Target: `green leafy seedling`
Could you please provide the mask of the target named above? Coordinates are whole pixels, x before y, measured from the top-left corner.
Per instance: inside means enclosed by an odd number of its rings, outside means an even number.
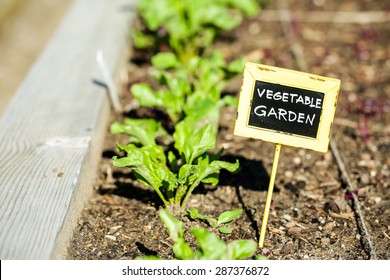
[[[172,248],[175,258],[182,260],[240,260],[249,258],[253,256],[257,249],[257,243],[253,240],[236,240],[226,243],[216,235],[202,228],[191,228],[190,231],[196,239],[199,246],[197,250],[193,251],[188,243],[187,244],[184,238],[184,234],[183,223],[175,218],[167,209],[160,209],[159,214],[160,218],[167,229],[170,237],[174,242]],[[156,256],[146,256],[136,259],[158,259]]]
[[[188,210],[187,211],[187,215],[192,219],[199,219],[204,221],[208,223],[211,227],[216,228],[222,233],[226,234],[230,234],[233,230],[229,227],[223,226],[220,225],[228,223],[239,217],[242,213],[242,209],[231,210],[221,213],[217,219],[207,216],[200,214],[198,210],[196,208],[192,208]]]
[[[190,122],[186,122],[179,126],[173,136],[175,140],[175,147],[181,158],[177,158],[172,151],[168,152],[168,159],[165,153],[162,146],[155,144],[140,147],[132,143],[124,146],[117,144],[118,150],[126,152],[126,156],[121,158],[113,157],[113,164],[118,167],[126,167],[131,168],[136,178],[144,184],[153,188],[166,206],[173,205],[180,205],[181,210],[184,209],[186,202],[193,191],[200,183],[206,183],[214,185],[218,184],[220,170],[225,169],[230,172],[235,172],[239,167],[239,162],[231,163],[218,160],[219,154],[212,156],[205,153],[209,150],[214,148],[216,144],[215,135],[212,130],[210,125],[208,124],[196,131],[196,127],[190,127],[196,123]]]
[[[236,27],[241,23],[243,16],[255,16],[259,10],[259,3],[255,0],[216,0],[212,1],[206,0],[140,0],[138,3],[138,13],[145,23],[148,30],[143,33],[138,30],[134,31],[133,38],[136,46],[140,48],[156,46],[160,43],[168,44],[182,62],[186,63],[193,57],[197,55],[202,55],[212,44],[216,35],[222,30],[230,30]]]
[[[133,96],[142,107],[154,107],[161,108],[166,111],[174,124],[176,124],[188,116],[200,122],[212,124],[214,130],[216,130],[219,123],[219,114],[222,107],[231,105],[236,106],[237,102],[236,98],[228,95],[222,98],[221,93],[226,84],[226,81],[236,74],[241,72],[244,67],[244,60],[238,60],[226,65],[226,64],[220,52],[215,52],[210,56],[202,58],[197,56],[191,59],[189,65],[185,65],[179,61],[175,54],[171,52],[165,52],[156,54],[152,59],[153,66],[157,68],[154,72],[154,76],[160,84],[160,90],[153,90],[148,84],[142,83],[132,85],[130,89]]]

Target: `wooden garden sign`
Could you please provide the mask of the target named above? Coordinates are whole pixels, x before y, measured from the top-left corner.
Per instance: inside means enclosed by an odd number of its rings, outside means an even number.
[[[243,83],[239,99],[237,117],[234,130],[234,135],[258,139],[275,143],[275,152],[260,235],[259,246],[263,248],[272,195],[281,145],[285,145],[310,149],[321,152],[326,152],[328,148],[341,80],[280,68],[247,62],[245,66]]]

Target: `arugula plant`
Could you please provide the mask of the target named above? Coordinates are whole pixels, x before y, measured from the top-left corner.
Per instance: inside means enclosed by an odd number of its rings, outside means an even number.
[[[259,10],[259,3],[255,0],[199,0],[195,1],[191,0],[140,0],[138,4],[138,13],[143,20],[149,33],[138,30],[133,34],[133,39],[136,47],[142,48],[155,46],[161,43],[167,43],[170,47],[178,56],[180,60],[185,63],[190,59],[200,53],[202,49],[207,49],[212,43],[217,33],[222,30],[231,30],[236,27],[241,23],[243,15],[248,16],[255,16]]]
[[[159,137],[168,137],[166,132],[158,122],[150,119],[144,120],[135,120],[125,119],[124,123],[114,122],[111,127],[112,134],[123,133],[129,135],[129,145],[123,146],[118,144],[118,149],[125,152],[127,156],[120,158],[114,158],[114,165],[121,167],[127,166],[132,169],[137,179],[152,187],[160,197],[165,205],[173,205],[180,204],[183,210],[190,193],[201,183],[209,183],[215,186],[218,182],[218,175],[222,168],[234,173],[240,164],[217,161],[222,153],[212,156],[205,153],[209,150],[214,149],[216,144],[216,135],[219,122],[220,107],[235,103],[235,99],[228,96],[221,99],[217,82],[208,86],[213,94],[205,94],[202,87],[202,83],[196,82],[200,85],[189,84],[187,76],[188,72],[179,70],[174,74],[161,70],[158,76],[160,83],[166,87],[154,92],[148,84],[136,84],[131,87],[133,95],[139,102],[141,106],[161,107],[165,109],[175,125],[175,131],[172,136],[175,150],[166,153],[161,146],[157,145],[155,139]],[[216,55],[214,60],[208,62],[198,59],[196,63],[201,64],[204,69],[210,69],[213,62],[222,61]],[[195,74],[190,80],[198,80]],[[193,68],[197,68],[195,63]]]
[[[225,226],[220,226],[222,225],[230,222],[237,218],[241,215],[243,210],[241,209],[232,210],[226,211],[220,214],[217,219],[213,218],[214,217],[207,216],[200,214],[198,210],[196,208],[192,208],[188,210],[187,209],[187,214],[192,220],[198,219],[202,220],[209,224],[212,228],[217,228],[219,232],[226,234],[228,234],[232,233],[232,228]]]
[[[151,61],[153,66],[157,69],[162,70],[169,70],[177,76],[187,77],[189,82],[193,85],[193,91],[201,90],[205,92],[208,92],[215,87],[220,92],[222,91],[227,81],[235,75],[242,72],[245,64],[245,60],[241,58],[227,64],[224,59],[222,53],[216,50],[211,53],[201,56],[195,56],[190,59],[188,63],[182,63],[174,52],[161,52],[153,56]]]
[[[175,54],[166,52],[158,54],[152,58],[152,63],[157,69],[154,74],[161,87],[159,90],[155,91],[147,84],[142,83],[133,85],[130,90],[141,106],[161,108],[165,110],[174,124],[176,124],[187,116],[191,116],[191,118],[211,124],[216,131],[219,121],[219,114],[221,107],[229,105],[237,105],[237,99],[228,95],[221,98],[221,94],[222,90],[226,84],[227,79],[242,71],[244,64],[244,60],[238,60],[226,65],[222,55],[218,52],[207,58],[194,57],[188,65],[184,65],[176,58]]]
[[[214,185],[218,184],[220,170],[225,169],[231,172],[237,171],[239,167],[239,162],[231,163],[218,160],[221,154],[212,155],[205,153],[209,150],[215,148],[216,142],[216,138],[210,124],[205,125],[199,129],[196,129],[197,122],[190,119],[185,119],[177,125],[175,133],[173,134],[175,151],[169,151],[167,156],[162,147],[154,143],[144,146],[140,146],[133,143],[124,146],[117,144],[118,150],[126,152],[126,157],[113,157],[113,164],[118,167],[127,167],[132,169],[136,179],[153,188],[159,196],[165,206],[174,205],[180,205],[180,210],[183,210],[188,199],[195,188],[201,183],[208,183]],[[115,123],[114,127],[114,131],[121,131],[126,133],[126,124]],[[152,138],[158,134],[158,130],[154,129],[147,137],[149,144]]]
[[[187,244],[184,238],[184,234],[183,223],[175,218],[167,209],[160,209],[159,214],[160,218],[166,227],[170,237],[174,242],[172,249],[176,259],[185,260],[238,260],[250,258],[254,255],[257,249],[257,243],[253,240],[236,240],[226,243],[216,235],[202,228],[191,228],[190,230],[191,234],[195,237],[199,246],[197,250],[193,251],[188,243]],[[159,259],[157,256],[145,256],[137,259]]]

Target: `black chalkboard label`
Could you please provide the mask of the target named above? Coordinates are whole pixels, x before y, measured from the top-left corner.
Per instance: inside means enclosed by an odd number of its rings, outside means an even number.
[[[269,129],[288,134],[292,134],[315,138],[317,137],[324,97],[324,93],[293,87],[256,80],[251,103],[248,126]]]

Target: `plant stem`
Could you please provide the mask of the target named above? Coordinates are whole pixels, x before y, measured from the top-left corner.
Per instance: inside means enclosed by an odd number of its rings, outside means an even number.
[[[181,204],[180,209],[182,212],[184,209],[184,207],[190,195],[196,186],[199,185],[199,184],[203,178],[201,180],[197,179],[191,186],[187,192]]]
[[[158,187],[153,187],[157,194],[158,194],[160,198],[163,202],[165,206],[168,206],[169,204],[167,200],[166,200],[161,192]]]

